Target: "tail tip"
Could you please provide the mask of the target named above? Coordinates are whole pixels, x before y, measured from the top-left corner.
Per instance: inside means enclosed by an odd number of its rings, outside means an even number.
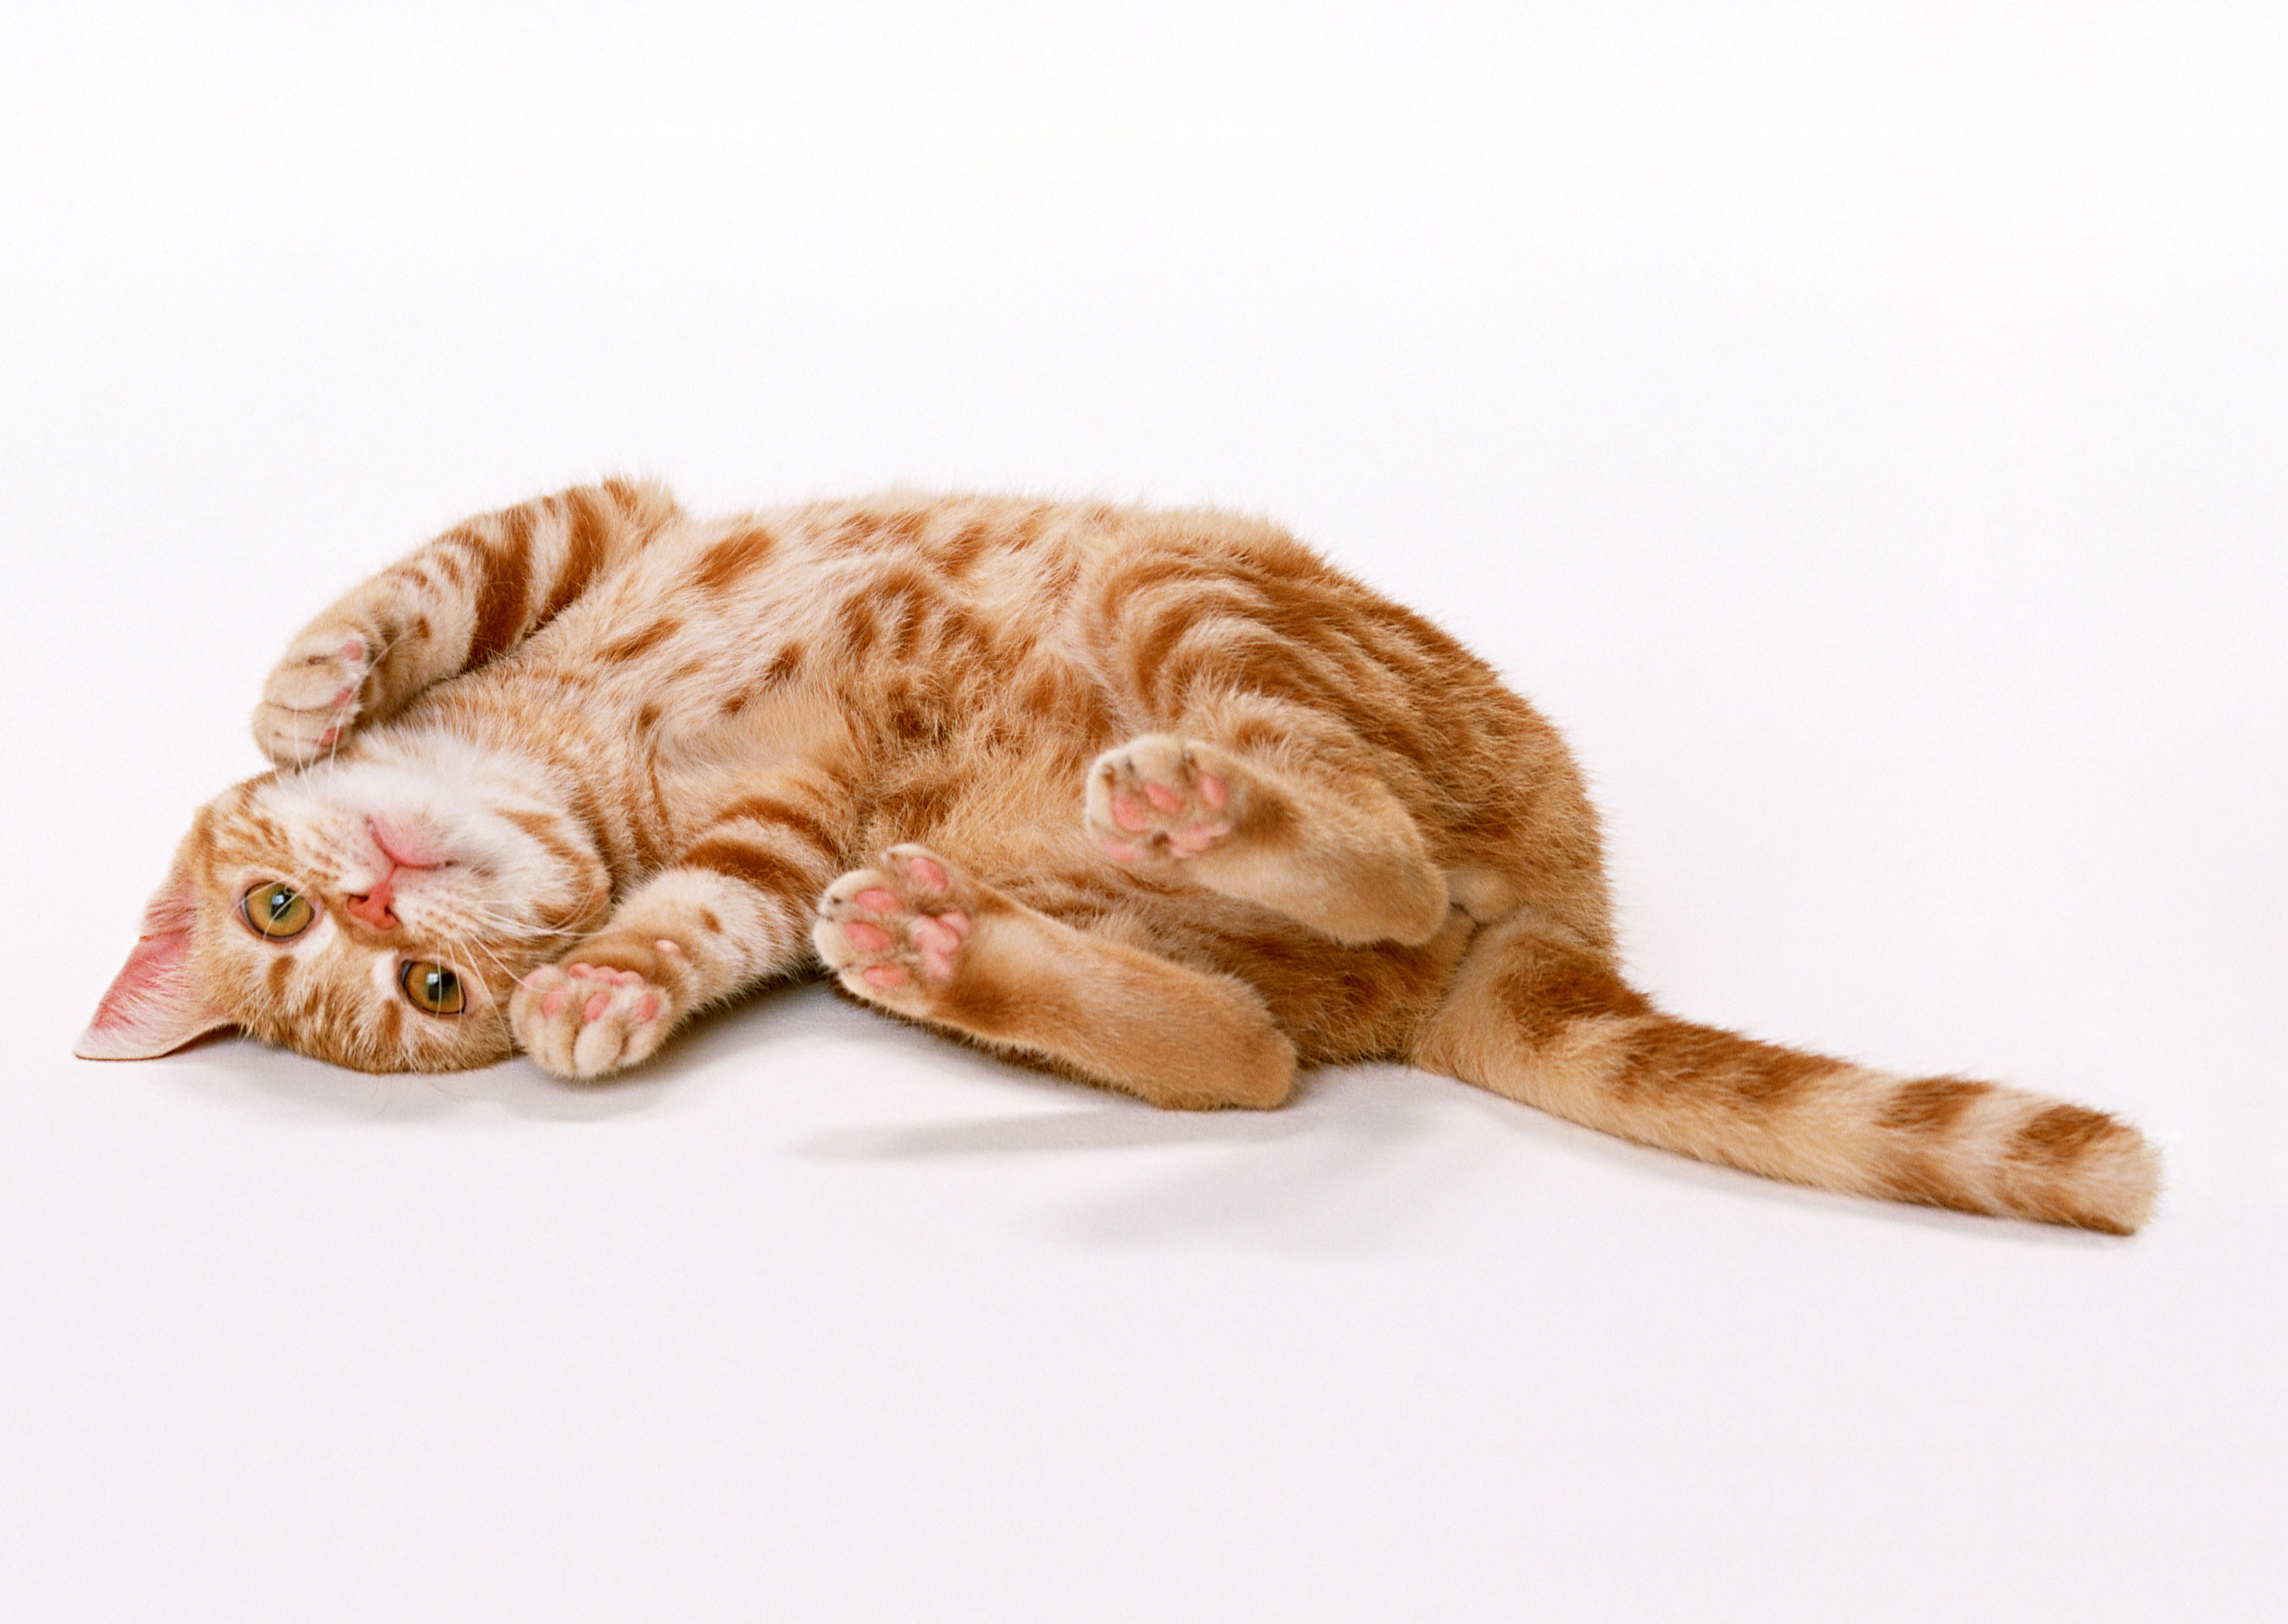
[[[2087,1204],[2084,1226],[2123,1236],[2137,1233],[2153,1216],[2162,1184],[2162,1159],[2157,1148],[2135,1129],[2124,1127],[2121,1141],[2111,1155],[2092,1159],[2084,1174],[2083,1190]]]

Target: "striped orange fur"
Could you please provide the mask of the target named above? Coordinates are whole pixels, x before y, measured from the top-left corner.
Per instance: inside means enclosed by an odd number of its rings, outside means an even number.
[[[694,1010],[821,964],[863,1002],[1168,1107],[1277,1106],[1303,1065],[1402,1058],[1636,1141],[1819,1187],[2126,1232],[2149,1215],[2159,1163],[2136,1131],[2101,1113],[1978,1081],[1902,1078],[1672,1018],[1621,978],[1594,814],[1557,733],[1453,638],[1333,569],[1274,526],[1228,513],[899,494],[701,521],[654,485],[609,480],[467,521],[347,595],[298,637],[266,685],[254,731],[276,766],[201,810],[80,1052],[106,1058],[155,1055],[225,1025],[361,1070],[443,1069],[491,1063],[519,1049],[565,1077],[595,1078],[643,1060]]]

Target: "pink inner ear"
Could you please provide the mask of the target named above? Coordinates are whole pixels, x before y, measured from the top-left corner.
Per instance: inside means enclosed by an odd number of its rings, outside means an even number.
[[[140,1059],[163,1055],[206,1033],[232,1024],[228,1016],[214,1007],[199,991],[190,963],[191,931],[181,929],[142,937],[101,1001],[91,1024],[74,1049],[78,1057],[94,1059]],[[146,923],[157,923],[162,911],[156,902]]]

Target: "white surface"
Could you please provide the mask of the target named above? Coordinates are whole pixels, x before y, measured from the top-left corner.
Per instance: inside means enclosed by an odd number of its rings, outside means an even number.
[[[2268,1619],[2288,1616],[2281,1349],[2288,1258],[2288,24],[2276,6],[1832,4],[1785,7],[819,7],[814,14],[393,6],[385,27],[305,7],[19,8],[0,23],[0,507],[7,551],[7,1069],[0,1105],[0,1588],[19,1619]],[[711,508],[910,479],[1259,506],[1471,639],[1566,727],[1600,787],[1638,977],[1680,1011],[1898,1066],[1996,1074],[2127,1112],[2165,1143],[2173,1184],[2159,1222],[2130,1244],[1799,1193],[1611,1144],[1440,1080],[1388,1069],[1323,1075],[1282,1115],[1185,1119],[1012,1072],[805,989],[710,1022],[640,1081],[576,1094],[518,1065],[446,1081],[367,1080],[234,1042],[139,1067],[67,1057],[195,803],[256,764],[243,719],[284,637],[333,593],[460,514],[617,468],[654,470]]]

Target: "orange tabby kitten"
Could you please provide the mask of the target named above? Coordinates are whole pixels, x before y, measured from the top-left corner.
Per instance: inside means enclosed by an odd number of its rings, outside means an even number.
[[[700,522],[656,486],[611,480],[469,521],[352,592],[299,635],[267,682],[254,732],[276,766],[201,810],[78,1053],[150,1058],[226,1026],[361,1070],[457,1069],[523,1052],[560,1076],[595,1079],[646,1059],[693,1011],[821,962],[856,999],[1168,1107],[1278,1106],[1303,1065],[1399,1058],[1627,1138],[1810,1185],[2127,1232],[2151,1211],[2158,1159],[2136,1131],[2101,1113],[1979,1081],[1898,1077],[1672,1018],[1623,981],[1593,811],[1556,733],[1451,638],[1338,573],[1270,525],[1223,513],[899,495]]]

